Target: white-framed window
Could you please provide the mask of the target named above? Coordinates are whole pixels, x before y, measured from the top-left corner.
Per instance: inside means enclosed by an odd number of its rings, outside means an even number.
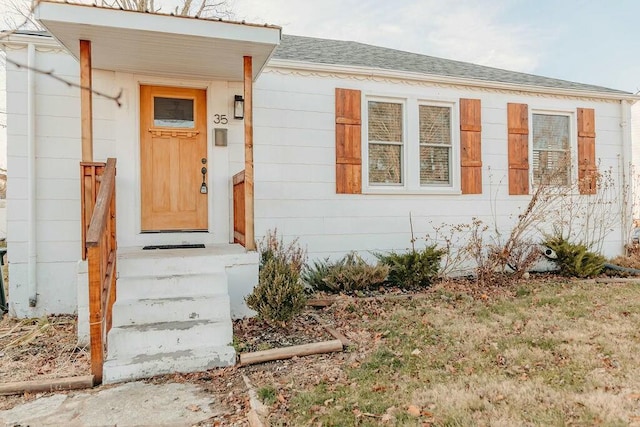
[[[454,129],[458,128],[458,100],[430,100],[413,97],[400,97],[371,95],[366,97],[362,112],[364,125],[362,139],[364,193],[437,193],[458,194],[460,190],[459,178],[459,139]]]
[[[451,107],[447,106],[418,104],[420,157],[419,162],[420,186],[452,186],[452,172],[453,144]]]
[[[572,149],[571,118],[570,114],[539,112],[533,112],[531,116],[532,163],[533,185],[547,185],[568,186],[571,181],[571,153]]]
[[[396,101],[378,100],[367,100],[368,177],[369,186],[401,186],[404,182],[404,170],[403,165],[405,133],[404,128],[404,104]]]

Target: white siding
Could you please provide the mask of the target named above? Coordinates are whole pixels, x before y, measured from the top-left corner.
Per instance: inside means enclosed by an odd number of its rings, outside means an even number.
[[[255,221],[258,238],[269,229],[277,228],[288,240],[299,238],[312,257],[338,256],[355,249],[366,255],[371,251],[403,250],[409,246],[409,213],[413,216],[415,235],[420,238],[431,232],[433,225],[467,223],[475,216],[490,224],[494,219],[503,232],[509,229],[529,200],[529,196],[509,196],[507,186],[507,143],[506,110],[508,102],[527,103],[531,110],[570,111],[575,132],[575,111],[579,106],[596,109],[596,153],[603,169],[618,170],[624,153],[622,147],[621,109],[619,103],[527,95],[363,79],[280,74],[267,70],[257,81],[254,93]],[[122,91],[122,108],[110,100],[94,96],[94,157],[98,162],[110,157],[117,157],[118,246],[187,242],[220,243],[231,241],[231,176],[244,168],[243,122],[232,118],[233,95],[244,93],[242,82],[188,81],[94,70],[94,88],[112,95]],[[79,163],[81,155],[79,90],[41,75],[36,77],[37,250],[38,308],[28,308],[27,275],[27,86],[26,71],[7,66],[8,135],[8,234],[10,269],[10,301],[12,313],[22,316],[79,311],[86,312],[86,285],[77,289],[78,279],[86,281],[84,265],[80,262],[80,208]],[[455,102],[462,98],[481,98],[482,106],[483,195],[391,194],[344,195],[335,193],[335,152],[334,91],[336,87],[359,89],[366,95]],[[139,115],[138,89],[140,84],[198,87],[207,89],[208,118],[225,113],[230,119],[227,125],[208,124],[209,208],[209,233],[140,234]],[[73,81],[78,81],[78,64],[71,56],[48,48],[36,51],[37,64]],[[604,249],[608,256],[619,253],[623,244],[621,226],[613,224]],[[214,128],[220,127],[228,129],[228,147],[214,147],[212,136]],[[26,63],[26,48],[8,51],[14,59]]]
[[[529,196],[508,196],[508,173],[506,109],[509,102],[527,103],[530,110],[566,111],[572,114],[572,133],[576,126],[576,109],[580,107],[594,108],[596,112],[596,152],[601,168],[618,170],[622,153],[621,111],[619,103],[554,97],[545,97],[448,87],[413,85],[406,83],[280,73],[267,71],[258,80],[255,90],[255,208],[257,237],[275,227],[288,240],[296,238],[308,249],[310,257],[339,256],[352,249],[363,253],[407,249],[410,244],[409,213],[413,218],[415,237],[433,234],[433,227],[442,224],[470,223],[473,216],[489,224],[496,222],[503,233],[508,231],[528,202]],[[419,100],[456,101],[460,98],[480,98],[482,102],[482,133],[483,195],[379,194],[345,195],[335,193],[335,153],[334,92],[336,87],[362,90],[363,96],[386,96]],[[604,248],[607,255],[618,254],[622,248],[622,232],[619,225],[614,225]]]
[[[28,234],[27,201],[28,182],[27,175],[27,72],[7,64],[8,137],[8,240],[10,268],[10,308],[12,313],[21,316],[34,316],[46,313],[71,313],[76,311],[77,264],[80,257],[80,204],[79,163],[81,156],[79,90],[45,75],[35,74],[36,141],[36,229],[37,283],[38,303],[35,309],[28,306],[27,273],[27,240]],[[115,142],[114,135],[113,101],[107,101],[96,98],[94,102],[94,133],[96,141],[95,158],[101,160],[114,153]],[[55,71],[56,75],[73,82],[78,82],[79,65],[72,57],[59,51],[36,48],[36,67]],[[111,88],[112,73],[97,70],[93,72],[95,89]],[[26,48],[8,50],[7,55],[18,62],[26,63]]]
[[[640,100],[631,106],[631,131],[633,175],[633,181],[635,185],[633,210],[634,219],[640,219],[640,189],[638,183],[640,176]]]

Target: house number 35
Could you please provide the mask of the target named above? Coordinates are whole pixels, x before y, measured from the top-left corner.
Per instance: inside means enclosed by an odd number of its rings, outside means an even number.
[[[213,123],[216,124],[226,124],[228,123],[228,119],[226,114],[215,114],[213,117]]]

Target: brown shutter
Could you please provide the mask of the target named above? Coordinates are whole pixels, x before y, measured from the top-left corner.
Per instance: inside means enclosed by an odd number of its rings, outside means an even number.
[[[460,135],[461,157],[461,186],[462,194],[482,194],[482,167],[481,144],[481,99],[460,99]]]
[[[340,194],[360,194],[362,189],[361,128],[361,91],[336,88],[336,108],[335,112],[336,126],[336,192]]]
[[[528,156],[529,152],[528,141],[529,128],[528,123],[528,108],[527,104],[522,104],[508,103],[507,107],[508,123],[508,133],[509,195],[521,195],[529,193],[529,161]]]
[[[594,109],[586,108],[578,108],[577,112],[578,132],[578,160],[579,186],[580,194],[596,194],[597,184],[597,172],[595,152],[595,113]]]

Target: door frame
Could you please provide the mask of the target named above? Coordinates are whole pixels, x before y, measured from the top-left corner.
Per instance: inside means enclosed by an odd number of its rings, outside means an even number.
[[[211,228],[210,206],[211,202],[211,171],[209,143],[209,98],[210,90],[208,86],[183,84],[177,86],[175,82],[149,83],[139,81],[137,95],[137,126],[138,143],[136,160],[138,172],[137,177],[137,195],[136,200],[138,205],[137,216],[138,232],[142,234],[178,234],[183,233],[191,236],[195,233],[208,233]],[[198,95],[194,92],[194,97],[185,94],[184,98],[192,98],[194,102],[194,111],[195,129],[199,129],[202,134],[199,144],[204,144],[204,155],[208,162],[202,166],[198,161],[198,168],[203,166],[207,168],[206,181],[208,190],[206,195],[206,199],[200,209],[205,210],[204,217],[200,219],[203,227],[187,228],[174,230],[170,228],[153,230],[143,230],[143,211],[142,207],[143,193],[143,178],[142,178],[144,155],[142,151],[144,134],[143,121],[150,121],[144,125],[153,127],[153,117],[142,118],[143,106],[147,102],[146,113],[153,116],[153,98],[159,91],[161,97],[163,89],[169,92],[173,90],[179,91],[205,91],[199,103],[197,99]],[[142,99],[143,94],[142,87],[149,87],[148,99]],[[160,130],[171,132],[171,128],[160,126]],[[184,128],[177,128],[175,132],[185,132]],[[177,94],[167,93],[168,97],[173,97]],[[198,197],[203,197],[199,193]]]
[[[115,109],[113,116],[105,117],[108,125],[112,127],[112,136],[108,141],[113,141],[118,159],[118,175],[119,189],[117,193],[118,207],[118,238],[120,247],[138,247],[157,244],[178,244],[186,241],[205,244],[228,244],[233,241],[231,190],[230,178],[239,168],[232,161],[242,148],[243,121],[230,119],[227,126],[212,124],[211,114],[222,113],[232,116],[234,94],[242,94],[242,83],[222,80],[205,80],[186,77],[181,80],[169,77],[116,72],[114,81],[117,86],[122,88],[122,107]],[[190,233],[141,233],[140,164],[140,118],[139,91],[140,85],[187,87],[207,90],[208,129],[207,133],[208,161],[210,165],[209,186],[210,190],[208,232]],[[213,146],[213,128],[223,127],[228,129],[228,147]]]

